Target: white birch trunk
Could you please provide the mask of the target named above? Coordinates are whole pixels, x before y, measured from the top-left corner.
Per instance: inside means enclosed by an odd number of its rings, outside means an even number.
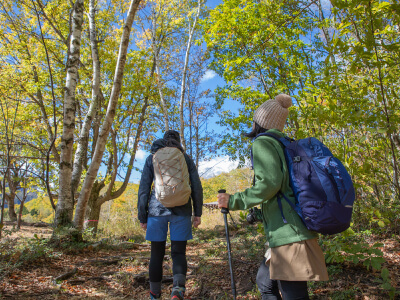
[[[201,4],[201,0],[198,0],[198,4],[197,13],[193,22],[193,24],[191,28],[189,24],[189,35],[186,50],[183,70],[182,75],[181,85],[180,102],[179,110],[180,116],[180,133],[181,143],[183,147],[183,148],[186,152],[186,144],[184,136],[184,117],[183,113],[184,107],[184,100],[186,88],[186,82],[187,72],[189,60],[191,46],[194,33],[197,21],[200,14]]]
[[[75,94],[77,82],[79,65],[82,26],[83,20],[84,4],[84,0],[76,0],[74,5],[71,20],[72,26],[67,65],[67,69],[66,84],[64,90],[63,127],[63,131],[61,139],[61,152],[59,172],[59,197],[56,209],[55,222],[55,226],[63,226],[69,224],[72,220],[74,203],[73,194],[71,188],[72,163],[76,107]]]
[[[120,93],[129,42],[131,29],[135,15],[141,0],[132,0],[127,16],[126,21],[124,25],[119,52],[116,69],[114,77],[114,82],[105,118],[99,133],[98,139],[91,165],[90,165],[79,196],[74,219],[74,225],[77,229],[82,230],[85,216],[85,212],[88,200],[89,200],[91,189],[96,178],[104,152],[107,139],[113,122]]]
[[[98,50],[97,38],[95,20],[95,5],[94,0],[89,0],[89,22],[90,38],[92,57],[93,70],[92,91],[92,97],[91,102],[83,123],[79,138],[73,166],[72,180],[71,184],[72,188],[72,193],[75,194],[80,182],[83,166],[86,160],[89,138],[89,134],[93,119],[94,118],[99,107],[100,75],[100,64]]]

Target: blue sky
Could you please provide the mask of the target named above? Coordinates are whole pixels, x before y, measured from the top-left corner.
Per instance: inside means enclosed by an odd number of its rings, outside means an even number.
[[[221,169],[229,171],[237,165],[236,163],[230,162],[228,157],[219,157],[214,159],[200,164],[200,168],[199,173],[206,175],[206,171],[211,174],[213,172],[217,172]],[[199,90],[205,90],[209,89],[213,92],[218,86],[225,86],[225,81],[213,71],[207,70],[203,76],[202,82]],[[216,133],[220,133],[224,132],[227,128],[222,128],[216,123],[219,119],[219,117],[216,113],[215,116],[209,119],[208,128]],[[136,168],[142,169],[146,158],[150,154],[147,152],[139,149],[136,155],[136,160],[134,166]],[[236,102],[228,100],[222,108],[222,110],[238,111],[240,105]],[[141,173],[135,170],[132,174],[129,182],[138,183],[140,179]],[[206,4],[208,8],[214,8],[223,1],[221,0],[208,0]]]
[[[203,79],[199,90],[203,91],[208,89],[214,92],[217,87],[226,85],[223,78],[219,77],[216,73],[208,69],[203,76]],[[200,173],[210,168],[214,168],[214,171],[218,169],[224,169],[228,171],[233,168],[235,164],[229,163],[229,158],[221,155],[223,157],[216,158],[210,161],[201,163],[200,165],[199,172]],[[216,112],[214,117],[210,118],[208,125],[209,129],[217,133],[222,133],[226,131],[226,128],[222,128],[217,124],[215,123],[219,121],[219,117]],[[225,100],[225,104],[222,108],[222,111],[229,111],[236,114],[241,106],[238,102],[230,100]],[[139,150],[137,154],[137,160],[135,163],[135,167],[141,169],[142,169],[145,158],[150,154],[143,151],[144,150]],[[207,7],[213,9],[219,4],[223,2],[223,0],[208,0],[206,3]],[[131,182],[138,182],[140,179],[140,172],[134,171],[130,179]],[[324,9],[328,13],[330,10],[330,2],[328,1],[322,0],[322,4]]]
[[[226,170],[230,170],[236,166],[237,164],[230,162],[228,157],[224,157],[215,158],[211,160],[200,164],[200,168],[199,173],[206,175],[205,172],[209,173],[213,173],[215,171],[223,169]],[[205,90],[209,89],[213,91],[219,86],[225,85],[225,81],[213,71],[207,70],[203,76],[202,82],[199,90]],[[136,155],[136,159],[134,167],[142,169],[146,158],[150,153],[139,149]],[[219,120],[219,116],[216,113],[215,116],[209,119],[208,128],[215,131],[217,133],[221,133],[227,129],[222,127],[215,123]],[[222,110],[238,111],[240,105],[236,102],[232,101],[227,101],[225,105],[222,108]],[[133,171],[129,182],[138,183],[140,179],[141,173],[137,171]]]

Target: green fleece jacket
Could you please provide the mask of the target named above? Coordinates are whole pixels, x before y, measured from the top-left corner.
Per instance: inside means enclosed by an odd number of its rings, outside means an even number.
[[[254,186],[230,196],[229,205],[229,210],[244,210],[261,204],[264,221],[263,221],[266,237],[270,247],[275,247],[317,237],[317,233],[308,230],[303,223],[298,215],[284,199],[281,200],[284,215],[287,223],[283,222],[276,195],[280,190],[290,201],[295,202],[294,194],[289,184],[289,174],[284,155],[283,148],[279,142],[272,138],[267,136],[261,136],[256,139],[252,145],[255,182]],[[271,132],[283,137],[283,133],[275,129],[266,131]]]

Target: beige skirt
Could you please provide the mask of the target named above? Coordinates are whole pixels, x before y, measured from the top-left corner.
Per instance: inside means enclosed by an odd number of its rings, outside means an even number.
[[[325,281],[329,280],[324,255],[321,248],[318,243],[317,238],[303,241],[272,248],[270,248],[270,260],[266,262],[270,264],[270,278],[274,280],[297,281]],[[269,256],[266,253],[267,261]]]

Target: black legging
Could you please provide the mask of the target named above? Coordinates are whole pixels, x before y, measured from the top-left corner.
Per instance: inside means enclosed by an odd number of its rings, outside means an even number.
[[[151,255],[149,267],[149,278],[150,282],[161,282],[162,278],[163,270],[163,260],[165,255],[165,251],[166,241],[161,242],[151,242]],[[187,241],[171,241],[171,255],[173,262],[173,275],[180,274],[186,275],[187,271],[186,249]]]
[[[309,299],[306,281],[294,281],[272,280],[270,278],[270,272],[269,267],[265,263],[265,258],[259,268],[256,280],[257,284],[263,300],[280,300],[283,298],[285,300],[307,300]],[[282,294],[282,297],[279,292],[279,290]]]

